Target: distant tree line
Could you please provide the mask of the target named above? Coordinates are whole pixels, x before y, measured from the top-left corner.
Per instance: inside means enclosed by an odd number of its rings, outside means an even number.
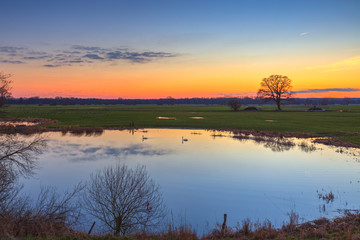
[[[278,110],[281,110],[281,105],[287,104],[320,105],[340,104],[344,105],[353,104],[360,104],[360,98],[345,98],[341,99],[335,98],[292,98],[291,88],[292,88],[290,79],[285,76],[279,75],[272,75],[267,78],[263,78],[262,82],[260,83],[261,87],[258,91],[257,96],[253,98],[249,97],[229,97],[207,98],[181,98],[177,99],[170,96],[165,98],[153,99],[122,99],[124,98],[112,99],[86,98],[67,98],[63,97],[47,98],[41,98],[37,96],[26,98],[13,98],[11,92],[11,74],[5,74],[0,71],[0,107],[5,104],[32,105],[50,105],[54,106],[59,105],[112,105],[120,104],[125,105],[150,104],[164,105],[187,104],[220,105],[230,105],[233,111],[238,111],[241,105],[260,105],[264,104],[277,105]]]
[[[259,105],[266,104],[275,105],[275,103],[265,102],[262,99],[246,97],[240,98],[227,98],[223,97],[219,98],[181,98],[177,99],[169,97],[168,98],[152,99],[124,99],[120,98],[116,99],[82,98],[65,98],[61,97],[49,98],[32,97],[28,98],[9,98],[6,104],[15,104],[24,105],[28,104],[43,105],[96,105],[114,105],[118,104],[127,105],[148,104],[161,105],[188,104],[222,105],[228,105],[230,100],[235,100],[244,105]],[[284,104],[309,105],[309,106],[316,105],[324,105],[339,104],[343,105],[354,104],[360,104],[360,98],[293,98],[292,101]]]

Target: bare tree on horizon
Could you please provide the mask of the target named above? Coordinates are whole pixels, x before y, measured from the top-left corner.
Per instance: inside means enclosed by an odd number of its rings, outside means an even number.
[[[260,84],[261,84],[261,88],[258,90],[257,97],[266,101],[271,100],[273,100],[276,104],[279,111],[281,111],[281,102],[284,100],[290,100],[292,97],[291,88],[292,90],[291,80],[287,76],[277,75],[272,75],[267,78],[263,78]]]
[[[0,73],[0,107],[2,107],[5,103],[8,98],[11,97],[11,92],[10,92],[12,88],[11,86],[12,80],[10,79],[11,75],[12,74],[5,74],[1,72]]]

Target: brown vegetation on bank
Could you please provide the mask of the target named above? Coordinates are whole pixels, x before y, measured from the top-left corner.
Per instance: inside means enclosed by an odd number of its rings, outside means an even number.
[[[358,213],[352,214],[350,213],[344,216],[335,218],[334,220],[329,220],[325,218],[322,218],[301,224],[297,224],[297,215],[293,213],[294,214],[290,214],[290,220],[288,224],[284,225],[279,229],[274,228],[268,220],[264,224],[255,223],[253,224],[247,220],[243,222],[243,224],[233,228],[228,228],[224,236],[220,236],[217,230],[209,235],[202,238],[207,240],[214,239],[360,239],[360,216]]]
[[[40,214],[35,215],[31,212],[25,212],[22,214],[10,214],[6,216],[0,218],[0,235],[1,239],[6,239],[12,237],[29,237],[27,236],[36,237],[51,237],[62,236],[68,234],[75,234],[75,232],[69,228],[63,220],[64,219],[57,219],[56,216],[47,216]]]
[[[36,126],[32,126],[16,125],[18,126],[10,125],[0,125],[0,133],[9,134],[19,134],[30,135],[39,133],[50,132],[61,132],[64,134],[70,133],[70,134],[79,136],[84,135],[88,136],[93,135],[101,135],[105,129],[101,127],[88,127],[72,126],[52,127]]]
[[[351,143],[342,141],[338,139],[334,138],[318,138],[313,141],[314,143],[318,143],[326,145],[339,147],[352,148],[360,148],[360,146],[356,144]]]
[[[84,127],[74,126],[70,126],[68,127],[60,127],[52,130],[55,131],[61,131],[63,135],[64,134],[71,133],[69,134],[80,136],[84,135],[88,136],[95,135],[100,135],[103,133],[104,129],[101,127]]]
[[[51,124],[55,124],[58,123],[58,120],[49,119],[41,118],[8,118],[0,120],[0,124],[3,123],[31,123],[39,125]]]
[[[240,224],[234,227],[226,227],[225,232],[220,230],[220,225],[209,233],[201,237],[197,236],[196,232],[189,227],[184,226],[180,227],[169,226],[168,229],[158,233],[150,233],[144,232],[123,236],[117,236],[109,234],[105,235],[91,235],[64,229],[63,236],[55,235],[51,237],[50,231],[45,230],[39,235],[27,235],[27,240],[36,239],[54,239],[66,239],[73,240],[77,239],[100,240],[166,240],[216,240],[235,239],[239,240],[272,239],[351,239],[355,240],[360,239],[360,217],[359,213],[349,213],[344,216],[336,218],[332,220],[322,218],[300,224],[297,223],[299,217],[293,213],[289,215],[289,223],[285,224],[280,228],[275,228],[269,220],[262,223],[253,223],[249,220],[245,220]],[[26,239],[24,238],[14,238],[17,239]]]

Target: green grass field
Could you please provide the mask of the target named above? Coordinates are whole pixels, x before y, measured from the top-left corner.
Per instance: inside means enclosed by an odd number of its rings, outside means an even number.
[[[326,112],[306,112],[307,106],[291,105],[293,106],[284,106],[282,112],[274,111],[276,107],[271,105],[261,106],[262,111],[256,112],[250,112],[244,111],[236,112],[232,112],[228,106],[186,105],[163,106],[153,105],[84,105],[62,106],[11,105],[2,109],[1,114],[1,118],[15,118],[22,117],[57,119],[59,123],[51,126],[94,126],[109,127],[130,126],[130,122],[134,122],[135,127],[178,128],[227,129],[248,129],[287,132],[304,132],[316,134],[320,136],[335,136],[345,141],[351,142],[360,145],[360,105],[351,105],[347,106],[337,105],[325,106]],[[175,119],[159,119],[156,117],[170,117]],[[194,119],[191,117],[200,117],[204,119]]]

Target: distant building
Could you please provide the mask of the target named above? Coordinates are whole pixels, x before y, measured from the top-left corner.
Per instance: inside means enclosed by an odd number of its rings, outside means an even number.
[[[244,111],[261,111],[261,109],[256,107],[250,107],[252,106],[248,107],[246,107],[246,108],[242,110]]]
[[[313,106],[313,107],[308,109],[307,111],[314,112],[319,112],[324,111],[326,110],[319,107]]]

